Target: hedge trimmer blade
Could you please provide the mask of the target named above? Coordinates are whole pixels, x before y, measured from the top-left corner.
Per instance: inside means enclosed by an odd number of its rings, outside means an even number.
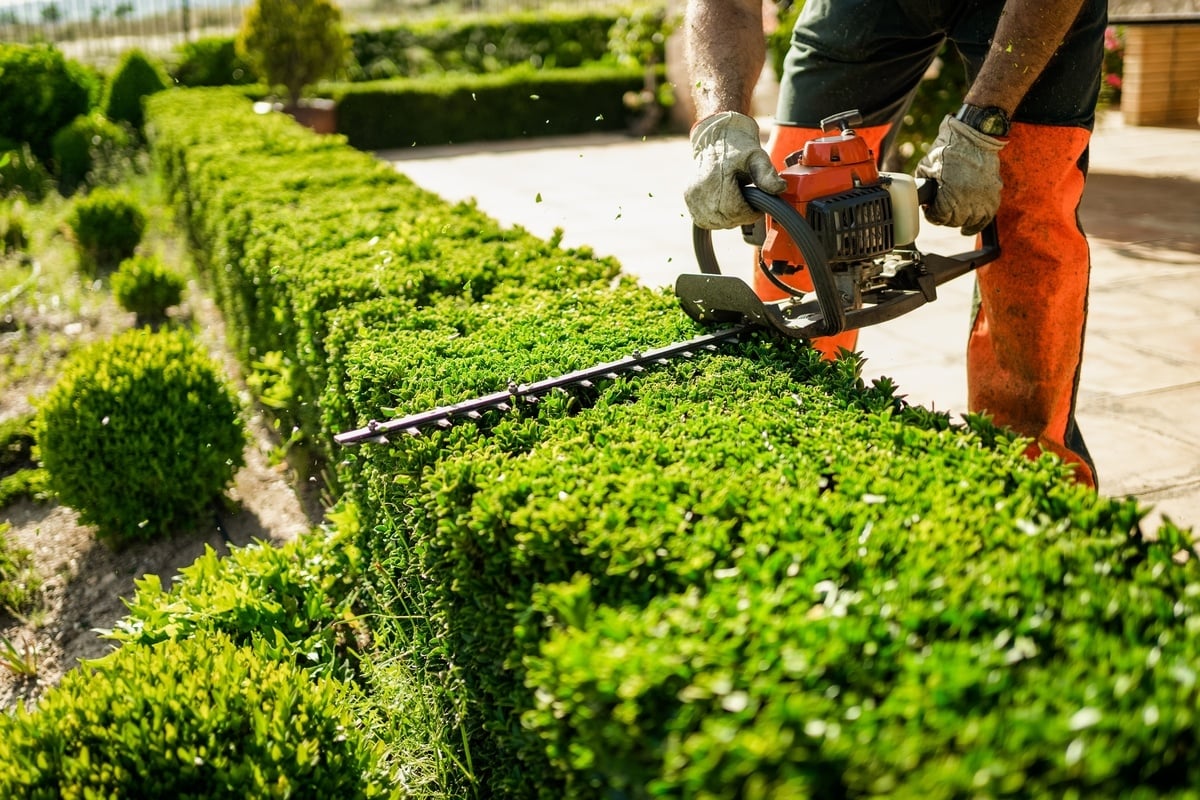
[[[567,390],[572,387],[591,388],[597,381],[614,379],[624,374],[644,372],[649,367],[664,365],[679,359],[689,359],[700,353],[715,351],[720,344],[736,340],[748,330],[748,326],[735,326],[656,349],[636,351],[627,357],[528,384],[511,383],[504,390],[399,418],[382,421],[371,420],[364,427],[335,435],[335,442],[342,445],[389,442],[388,435],[396,433],[417,436],[431,428],[447,429],[462,419],[477,420],[487,411],[508,411],[520,402],[531,403],[556,390]]]

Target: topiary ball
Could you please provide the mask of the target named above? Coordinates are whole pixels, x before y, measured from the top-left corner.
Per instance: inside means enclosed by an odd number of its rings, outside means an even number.
[[[77,116],[71,123],[58,131],[52,141],[53,162],[59,181],[60,192],[68,196],[87,182],[98,183],[96,172],[103,172],[98,167],[113,169],[116,165],[102,163],[108,160],[115,160],[131,150],[132,142],[127,129],[98,114]]]
[[[125,52],[106,86],[102,107],[104,115],[115,122],[127,122],[135,131],[142,132],[145,122],[143,103],[145,97],[168,88],[170,80],[162,64],[138,49]]]
[[[72,232],[81,267],[89,275],[116,268],[124,259],[133,255],[143,236],[146,224],[145,214],[139,204],[127,195],[114,189],[98,188],[75,203],[66,221]]]
[[[181,303],[185,282],[183,277],[166,268],[159,257],[135,255],[121,263],[117,271],[112,275],[111,284],[115,299],[122,308],[135,313],[140,324],[156,324],[165,320],[167,308]]]
[[[36,427],[40,458],[48,474],[49,488],[64,504],[76,510],[82,523],[96,525],[99,537],[118,543],[159,537],[193,525],[230,484],[237,469],[244,464],[243,449],[247,440],[237,397],[212,360],[186,331],[134,329],[75,353],[65,364],[59,379],[39,407]]]
[[[143,646],[131,645],[72,671],[42,697],[36,710],[20,708],[13,714],[0,714],[0,795],[5,797],[334,798],[350,800],[386,796],[379,747],[369,742],[345,703],[348,689],[333,679],[313,679],[294,665],[269,660],[236,646],[224,635],[203,634],[194,639]]]

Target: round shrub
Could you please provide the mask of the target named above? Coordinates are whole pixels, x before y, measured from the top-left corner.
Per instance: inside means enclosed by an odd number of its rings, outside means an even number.
[[[165,320],[167,308],[180,303],[185,285],[183,277],[167,268],[158,257],[136,255],[123,261],[111,278],[111,286],[116,300],[123,309],[134,312],[140,324],[153,324]]]
[[[256,84],[258,78],[251,66],[237,54],[234,39],[230,37],[206,37],[181,45],[178,49],[178,62],[173,71],[173,78],[179,85],[188,87]]]
[[[52,141],[53,162],[59,179],[60,191],[68,195],[92,178],[98,167],[116,167],[114,163],[131,150],[131,139],[127,129],[98,114],[78,116],[68,125],[58,131]]]
[[[125,194],[112,189],[100,188],[75,203],[67,221],[73,234],[82,269],[87,273],[92,274],[113,269],[126,259],[132,256],[144,233],[146,222],[145,214],[138,203]]]
[[[137,132],[144,128],[144,114],[143,101],[146,96],[164,90],[170,85],[170,81],[162,65],[137,49],[125,52],[107,84],[101,107],[105,116],[116,122],[126,122]]]
[[[96,75],[77,62],[64,58],[63,54],[52,46],[43,44],[31,45],[0,43],[0,137],[30,144],[38,159],[45,162],[51,158],[50,144],[54,133],[77,116],[88,112],[99,90],[99,81]]]
[[[213,362],[187,331],[140,328],[129,331],[75,353],[66,363],[59,378],[38,409],[37,430],[40,457],[48,474],[49,489],[65,504],[77,511],[82,522],[97,526],[97,535],[115,542],[155,538],[195,524],[231,482],[242,463],[246,437],[236,396]]]
[[[0,198],[23,194],[29,201],[36,203],[44,199],[51,186],[52,180],[49,173],[28,145],[24,144],[10,148],[0,148]]]
[[[312,679],[294,665],[268,660],[237,646],[223,635],[202,635],[194,639],[148,646],[128,646],[71,672],[41,698],[36,710],[20,708],[12,715],[0,715],[0,797],[368,798],[386,795],[378,748],[369,742],[346,707],[347,688],[332,679]]]

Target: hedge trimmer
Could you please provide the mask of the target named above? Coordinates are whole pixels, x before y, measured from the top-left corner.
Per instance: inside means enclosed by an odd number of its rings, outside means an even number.
[[[782,175],[788,187],[777,196],[748,185],[742,191],[750,206],[765,215],[757,224],[742,228],[743,238],[760,251],[758,267],[784,299],[763,301],[742,278],[722,274],[714,252],[710,231],[694,228],[693,242],[700,273],[679,275],[674,289],[684,312],[700,323],[721,326],[716,330],[684,341],[533,383],[513,384],[491,394],[388,421],[371,421],[362,428],[335,435],[337,443],[386,442],[388,433],[418,434],[432,427],[448,428],[460,419],[478,419],[487,410],[507,411],[519,402],[532,402],[556,390],[584,386],[715,349],[755,329],[806,340],[878,324],[900,316],[936,299],[936,287],[995,259],[1000,251],[994,223],[981,232],[982,248],[953,256],[920,253],[915,246],[921,206],[932,202],[938,186],[932,181],[919,182],[908,175],[878,172],[871,149],[850,127],[862,121],[857,112],[846,112],[822,121],[824,135],[788,157]],[[811,281],[811,292],[793,286],[804,272]]]

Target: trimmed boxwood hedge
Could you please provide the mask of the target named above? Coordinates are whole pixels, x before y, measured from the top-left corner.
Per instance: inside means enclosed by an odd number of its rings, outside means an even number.
[[[643,67],[610,51],[610,32],[628,17],[616,12],[568,11],[432,20],[375,30],[351,32],[351,57],[334,82],[320,84],[314,91],[337,101],[337,129],[355,146],[366,150],[627,129],[634,114],[625,106],[625,95],[644,89]],[[183,47],[175,78],[184,86],[216,85],[221,74],[231,83],[245,83],[244,71],[233,63],[232,40],[212,39]],[[654,63],[663,64],[662,41],[649,44],[658,51]],[[660,20],[665,13],[660,7],[642,11]],[[270,90],[257,85],[245,91],[259,96]]]
[[[440,694],[458,740],[438,743],[472,768],[446,794],[506,797],[801,797],[932,796],[1143,797],[1194,796],[1200,579],[1188,535],[1169,524],[1143,537],[1137,503],[1102,498],[1070,482],[1069,469],[1051,457],[1027,461],[1023,444],[979,419],[952,426],[946,416],[907,406],[887,381],[864,387],[852,357],[830,365],[800,344],[758,334],[698,357],[417,438],[339,451],[333,464],[347,504],[355,508],[375,612],[411,629],[402,653]],[[315,439],[388,413],[405,413],[606,360],[697,333],[669,296],[627,284],[609,286],[614,265],[497,226],[469,205],[449,206],[331,138],[319,139],[274,116],[255,117],[237,95],[188,91],[154,96],[147,107],[157,154],[249,363],[270,353],[299,393],[280,392]]]
[[[1067,469],[1051,459],[1027,463],[1020,445],[977,419],[970,428],[952,428],[943,416],[905,407],[889,386],[862,387],[851,360],[830,366],[796,344],[755,339],[711,356],[605,387],[577,411],[562,403],[432,435],[354,452],[377,525],[368,544],[401,591],[392,604],[420,617],[431,677],[468,699],[470,747],[479,778],[501,796],[837,796],[887,795],[951,781],[979,780],[982,794],[1000,793],[1020,752],[1038,766],[1066,753],[1059,728],[1006,745],[1005,732],[1061,695],[1113,715],[1085,686],[1072,696],[1047,678],[1070,663],[1083,670],[1092,645],[1079,640],[1086,621],[1099,625],[1113,612],[1108,598],[1130,575],[1108,571],[1142,561],[1141,578],[1165,567],[1184,540],[1170,529],[1156,545],[1136,538],[1137,504],[1102,500],[1066,481]],[[411,330],[359,338],[346,361],[353,379],[347,394],[402,413],[502,386],[506,374],[522,381],[556,372],[550,363],[523,372],[536,343],[557,344],[559,366],[621,353],[632,341],[615,335],[622,326],[653,342],[689,335],[667,297],[647,303],[645,290],[566,300],[516,295],[464,327],[450,308],[414,313]],[[929,743],[895,756],[869,746],[878,729],[899,740],[916,723]],[[980,714],[996,733],[957,743],[957,722],[975,719],[975,698],[995,698]],[[1064,768],[1037,793],[1055,797],[1056,781],[1087,788],[1100,772]],[[829,722],[846,732],[828,756],[810,732]],[[1168,597],[1190,581],[1181,567],[1156,593]],[[1188,628],[1171,607],[1148,600],[1180,634]],[[902,699],[903,705],[866,715],[861,707]],[[928,704],[938,715],[928,723],[908,718]],[[1003,659],[1013,660],[1001,686],[991,688]],[[972,667],[969,654],[985,649],[994,656]],[[851,761],[837,747],[873,750]],[[957,762],[980,764],[963,779]],[[1079,609],[1078,584],[1093,591]],[[1139,659],[1158,646],[1148,634]],[[1113,673],[1127,694],[1132,676]],[[1084,565],[1102,567],[1095,584]],[[708,635],[726,618],[732,628]]]
[[[623,130],[628,127],[631,113],[622,100],[627,93],[642,90],[645,78],[641,68],[608,66],[583,69],[519,70],[487,75],[447,75],[440,78],[402,79],[337,85],[332,93],[337,102],[338,128],[353,146],[368,150],[403,147]]]
[[[281,114],[257,114],[239,90],[221,88],[162,93],[148,99],[151,121],[148,133],[171,194],[179,204],[202,265],[227,316],[237,351],[250,366],[277,353],[291,414],[310,434],[320,431],[314,401],[327,381],[324,347],[329,313],[377,297],[419,305],[444,295],[480,298],[495,287],[507,284],[553,288],[609,279],[618,271],[615,262],[583,250],[565,250],[518,229],[504,229],[468,203],[449,204],[369,156],[349,148],[342,137],[316,137]]]

